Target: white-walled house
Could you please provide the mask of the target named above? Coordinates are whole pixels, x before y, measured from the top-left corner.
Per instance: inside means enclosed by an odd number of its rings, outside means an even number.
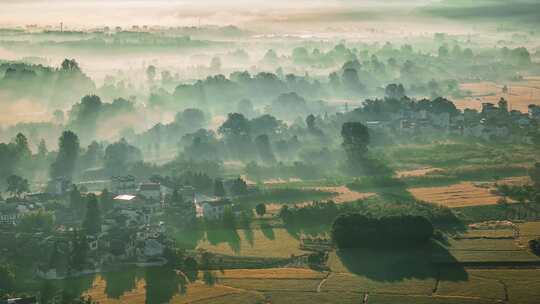
[[[232,202],[228,200],[220,199],[216,197],[209,197],[204,195],[198,194],[194,194],[194,202],[196,209],[196,213],[197,217],[201,218],[212,219],[218,219],[222,217],[226,207],[232,207]]]

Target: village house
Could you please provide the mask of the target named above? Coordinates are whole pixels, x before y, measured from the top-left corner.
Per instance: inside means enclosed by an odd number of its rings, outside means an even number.
[[[34,212],[42,208],[41,204],[37,203],[21,202],[12,202],[8,203],[0,203],[0,225],[15,225],[19,222],[22,217],[31,212]]]
[[[137,190],[137,194],[147,199],[160,202],[163,198],[162,187],[159,183],[141,183],[138,188]]]
[[[198,218],[212,219],[212,220],[221,218],[222,217],[226,207],[232,207],[232,201],[224,199],[220,199],[216,197],[210,197],[198,194],[196,194],[194,199],[194,203],[196,208],[196,214]]]
[[[130,175],[126,175],[128,176],[113,176],[111,179],[111,190],[113,193],[122,194],[130,194],[132,195],[137,193],[137,185],[135,177]]]
[[[68,192],[70,191],[72,183],[70,179],[63,177],[58,177],[51,181],[50,182],[48,186],[48,192],[51,194],[59,196],[63,195]]]

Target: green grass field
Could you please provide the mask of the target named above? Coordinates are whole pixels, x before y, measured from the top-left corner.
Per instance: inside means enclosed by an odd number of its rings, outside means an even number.
[[[292,303],[297,304],[328,304],[332,303],[349,304],[355,304],[362,303],[362,296],[361,294],[346,292],[323,292],[319,293],[313,292],[301,292],[279,291],[274,291],[265,293],[268,297],[272,304],[288,304]]]
[[[286,188],[277,187],[263,190],[259,193],[251,195],[247,195],[239,198],[234,202],[236,202],[244,206],[250,206],[254,207],[260,203],[269,204],[269,203],[285,205],[319,200],[325,200],[330,199],[338,193],[308,189],[303,189],[286,187]]]

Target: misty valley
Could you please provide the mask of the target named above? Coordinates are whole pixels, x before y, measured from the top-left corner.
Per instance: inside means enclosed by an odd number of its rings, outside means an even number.
[[[225,1],[29,0],[0,3],[0,303],[81,304],[160,304],[164,303],[253,304],[317,303],[422,304],[531,304],[540,302],[540,25],[536,12],[540,5],[532,0],[499,1],[399,0],[382,3],[374,1]]]

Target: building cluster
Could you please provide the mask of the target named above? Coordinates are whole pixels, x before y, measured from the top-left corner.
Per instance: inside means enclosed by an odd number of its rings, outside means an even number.
[[[475,138],[486,141],[496,141],[520,143],[533,143],[535,139],[540,137],[540,105],[529,105],[527,114],[517,110],[509,110],[507,101],[501,98],[497,105],[490,103],[482,103],[481,110],[466,109],[462,112],[456,113],[441,111],[412,110],[408,108],[391,115],[389,121],[369,121],[365,124],[372,129],[382,129],[389,128],[398,132],[398,134],[411,136],[418,135],[436,136],[441,134]]]

